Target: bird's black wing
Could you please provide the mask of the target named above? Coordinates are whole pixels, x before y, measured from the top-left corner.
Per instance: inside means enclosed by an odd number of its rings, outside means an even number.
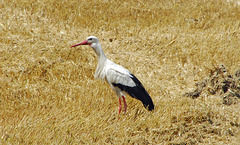
[[[129,76],[135,84],[134,86],[129,86],[126,84],[121,83],[117,83],[117,82],[111,84],[115,87],[117,87],[123,91],[129,94],[130,96],[139,100],[143,103],[144,107],[151,111],[152,110],[154,109],[154,105],[152,100],[150,96],[143,86],[141,82],[132,74],[129,74]]]

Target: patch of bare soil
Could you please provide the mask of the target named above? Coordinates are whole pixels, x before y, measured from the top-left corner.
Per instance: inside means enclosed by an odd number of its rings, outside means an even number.
[[[228,105],[236,104],[239,102],[240,96],[240,69],[237,70],[234,75],[230,74],[224,65],[220,65],[220,66],[215,68],[215,69],[210,71],[209,77],[204,79],[204,80],[195,84],[196,88],[195,87],[194,91],[188,92],[183,95],[184,96],[190,97],[194,99],[194,98],[198,98],[201,94],[202,92],[207,91],[209,94],[218,96],[222,97],[223,101],[222,102],[223,104]]]

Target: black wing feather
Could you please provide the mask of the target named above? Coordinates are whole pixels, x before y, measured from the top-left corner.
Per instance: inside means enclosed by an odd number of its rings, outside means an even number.
[[[154,105],[152,100],[150,96],[141,83],[133,74],[130,74],[131,79],[135,82],[136,86],[132,87],[126,86],[122,84],[113,83],[112,82],[113,86],[117,87],[121,89],[121,91],[125,91],[127,93],[132,97],[141,101],[146,109],[150,110],[151,112],[154,108]]]

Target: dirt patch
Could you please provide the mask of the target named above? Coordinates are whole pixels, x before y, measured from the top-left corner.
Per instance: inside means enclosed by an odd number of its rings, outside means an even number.
[[[228,105],[235,104],[239,102],[240,96],[240,69],[237,70],[234,75],[230,74],[224,65],[220,65],[220,66],[210,71],[209,77],[200,82],[199,82],[195,84],[196,88],[192,92],[188,92],[183,95],[184,96],[190,97],[194,99],[199,97],[203,91],[207,91],[208,94],[219,96],[223,98],[223,104]]]

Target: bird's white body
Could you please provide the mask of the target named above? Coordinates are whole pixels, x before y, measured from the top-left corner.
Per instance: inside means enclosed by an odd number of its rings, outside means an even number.
[[[123,92],[117,87],[115,87],[111,84],[116,83],[120,83],[127,86],[131,87],[135,86],[135,85],[134,81],[130,78],[130,71],[129,71],[123,67],[119,65],[118,65],[105,57],[101,56],[99,56],[98,59],[99,59],[97,67],[95,73],[94,78],[96,79],[100,79],[104,81],[106,80],[114,91],[115,91],[118,97],[121,98],[123,95],[124,97],[126,96],[124,92]],[[102,57],[104,58],[101,58]]]
[[[103,64],[98,64],[97,68],[95,72],[94,78],[97,79],[105,80],[109,83],[121,83],[128,86],[132,87],[136,84],[130,79],[130,74],[131,74],[128,70],[121,66],[116,64],[110,60],[108,59],[107,58]],[[99,66],[100,65],[102,66]]]
[[[119,114],[121,111],[121,98],[123,99],[124,103],[125,113],[127,108],[127,107],[125,99],[126,93],[135,98],[142,101],[145,107],[149,107],[148,110],[153,110],[154,106],[152,101],[149,95],[143,87],[140,81],[128,70],[121,66],[116,64],[107,58],[104,53],[102,49],[101,45],[99,41],[96,37],[92,36],[90,36],[84,41],[78,44],[71,46],[74,47],[80,45],[90,45],[96,53],[97,54],[98,62],[94,77],[96,79],[106,80],[109,84],[111,87],[116,93],[119,98]]]

